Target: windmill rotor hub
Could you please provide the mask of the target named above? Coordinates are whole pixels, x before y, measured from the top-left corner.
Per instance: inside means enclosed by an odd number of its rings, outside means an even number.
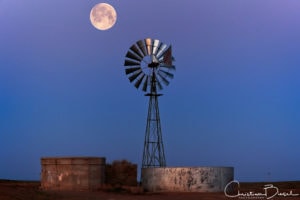
[[[161,64],[157,62],[152,62],[148,64],[148,67],[151,68],[156,68]]]
[[[155,86],[158,90],[162,90],[164,86],[168,85],[170,81],[174,77],[173,72],[176,68],[172,64],[173,59],[172,54],[172,50],[171,45],[167,45],[163,43],[156,39],[146,38],[146,39],[138,41],[130,47],[126,55],[124,64],[125,68],[125,72],[129,79],[134,85],[137,89],[141,89],[146,93],[152,90],[151,88],[153,87],[152,81],[155,81]]]

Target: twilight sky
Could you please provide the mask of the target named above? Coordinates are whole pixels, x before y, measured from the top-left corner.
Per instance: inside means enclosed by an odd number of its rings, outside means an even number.
[[[113,28],[107,31],[99,31],[92,26],[89,20],[89,14],[92,6],[103,1],[89,0],[0,0],[0,179],[23,179],[40,180],[40,158],[47,156],[105,156],[109,162],[120,159],[126,159],[135,163],[141,164],[148,100],[141,91],[136,90],[126,77],[123,66],[125,55],[129,47],[138,40],[150,37],[172,45],[176,68],[175,77],[159,99],[162,128],[167,166],[235,166],[235,179],[242,181],[269,181],[300,180],[300,94],[299,90],[300,86],[300,1],[296,0],[189,0],[185,1],[173,0],[110,0],[104,1],[115,7],[119,19]]]

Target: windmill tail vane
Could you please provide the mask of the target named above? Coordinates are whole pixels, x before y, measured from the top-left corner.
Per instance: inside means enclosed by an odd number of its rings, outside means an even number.
[[[163,56],[163,63],[167,66],[172,66],[172,62],[174,61],[174,57],[172,55],[172,46],[170,45],[169,47],[165,52]]]

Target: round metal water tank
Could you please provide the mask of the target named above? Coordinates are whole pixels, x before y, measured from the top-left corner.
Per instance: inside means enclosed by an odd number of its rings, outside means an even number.
[[[104,183],[105,179],[105,157],[45,157],[41,159],[41,188],[47,190],[90,190],[97,189],[100,185]]]
[[[142,185],[145,190],[152,192],[219,192],[223,191],[227,183],[233,180],[234,176],[234,167],[158,167],[156,168],[142,168]]]

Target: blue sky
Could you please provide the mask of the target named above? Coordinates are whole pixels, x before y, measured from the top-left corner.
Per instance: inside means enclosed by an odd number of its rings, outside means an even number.
[[[40,172],[40,158],[47,156],[105,156],[109,162],[120,159],[127,159],[132,162],[141,164],[148,100],[141,91],[136,90],[126,77],[123,66],[125,55],[129,47],[138,40],[150,37],[172,45],[176,68],[175,77],[159,99],[162,128],[167,166],[235,166],[235,178],[241,181],[267,181],[300,180],[300,144],[300,92],[300,39],[300,2],[295,0],[254,0],[250,1],[234,0],[190,0],[186,1],[168,0],[141,1],[137,0],[107,0],[117,11],[118,19],[114,27],[106,31],[99,31],[90,24],[89,15],[91,8],[102,1],[66,0],[0,0],[0,178],[38,180]]]

